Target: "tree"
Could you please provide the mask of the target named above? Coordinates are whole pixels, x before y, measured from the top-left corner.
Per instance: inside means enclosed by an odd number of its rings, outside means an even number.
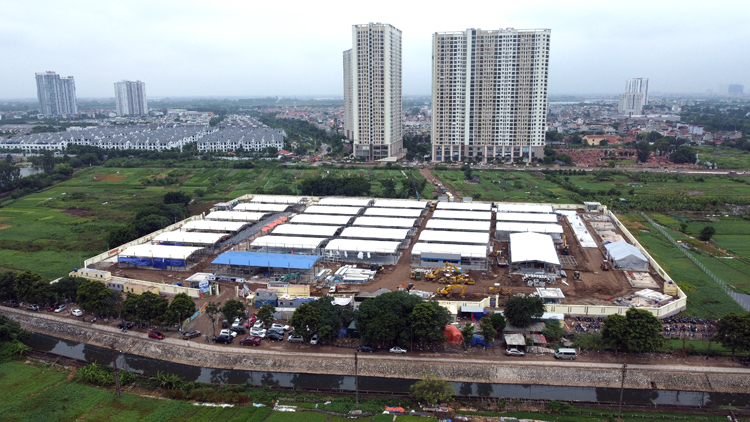
[[[167,323],[172,323],[176,322],[181,324],[183,320],[193,315],[196,311],[196,306],[194,300],[185,293],[178,293],[172,300],[168,307],[167,313],[169,317]]]
[[[317,332],[320,344],[332,341],[337,338],[341,329],[349,326],[353,318],[353,313],[351,309],[347,307],[339,306],[333,304],[333,298],[326,295],[310,303],[317,311],[319,318]]]
[[[464,173],[465,179],[467,180],[471,180],[473,175],[471,166],[467,163],[462,166],[462,170]]]
[[[447,402],[453,398],[454,392],[451,385],[448,381],[438,380],[434,373],[428,373],[422,380],[418,381],[410,386],[410,392],[415,401],[429,405],[433,405],[438,403]]]
[[[318,328],[320,321],[320,317],[316,308],[316,307],[309,303],[304,303],[295,310],[290,321],[290,325],[294,328],[294,332],[298,335],[302,336],[306,342],[315,333]]]
[[[486,316],[480,319],[480,330],[486,341],[486,343],[491,343],[495,337],[497,333],[490,318]]]
[[[77,289],[76,297],[76,301],[81,309],[89,313],[96,315],[106,315],[113,313],[109,312],[112,304],[111,297],[114,292],[107,287],[104,283],[94,280],[84,280]]]
[[[15,289],[15,273],[9,271],[0,273],[0,299],[16,299],[17,295]]]
[[[502,333],[502,332],[506,326],[506,319],[502,314],[498,312],[499,313],[494,313],[489,316],[490,320],[491,320],[493,327],[498,334]]]
[[[107,239],[107,243],[109,248],[114,248],[120,245],[130,242],[138,237],[135,226],[131,223],[121,227],[115,228],[111,230],[108,234]]]
[[[121,317],[126,320],[137,321],[138,319],[138,308],[140,305],[140,295],[132,293],[127,293],[126,298],[122,302]]]
[[[181,204],[187,206],[190,202],[192,200],[191,196],[183,192],[179,191],[172,192],[168,192],[164,194],[163,201],[164,204]]]
[[[424,301],[422,298],[404,291],[387,293],[365,301],[360,305],[355,315],[356,325],[364,344],[370,344],[376,347],[390,347],[397,344],[403,346],[410,344],[411,340],[412,328],[410,318],[415,307]],[[439,319],[432,322],[443,330],[446,322]]]
[[[737,351],[745,351],[750,350],[750,313],[747,312],[742,314],[730,313],[721,318],[717,323],[716,332],[713,339],[721,343],[723,347],[731,350],[733,358]]]
[[[165,314],[168,308],[169,300],[154,293],[147,291],[140,295],[137,317],[139,321],[146,322],[156,325],[163,325]]]
[[[37,304],[41,304],[50,303],[52,300],[52,290],[49,281],[43,279],[41,275],[30,271],[26,271],[15,276],[15,288],[17,296],[21,301]]]
[[[410,331],[411,340],[409,344],[413,347],[415,343],[418,349],[427,349],[432,348],[445,342],[445,326],[449,319],[446,308],[439,306],[436,301],[421,302],[415,306],[411,314],[410,321],[411,326]]]
[[[532,321],[532,319],[541,317],[545,311],[545,307],[541,298],[529,296],[513,296],[507,302],[504,314],[508,322],[514,326],[519,327],[527,327]]]
[[[705,226],[701,231],[699,235],[699,239],[702,241],[707,241],[711,240],[711,239],[715,233],[716,229],[712,226]]]
[[[257,314],[257,320],[262,321],[266,328],[270,327],[274,320],[273,314],[277,311],[274,306],[268,304],[264,304],[259,310]]]
[[[54,162],[54,156],[53,152],[49,150],[45,150],[42,154],[41,159],[41,166],[44,172],[49,174],[53,171],[55,163]]]
[[[245,315],[245,306],[243,302],[239,300],[232,299],[226,301],[224,305],[221,309],[221,311],[225,319],[231,322],[236,318]]]
[[[635,308],[630,308],[626,314],[627,321],[630,333],[627,345],[629,351],[636,351],[640,353],[655,351],[662,347],[664,340],[662,333],[662,325],[658,318],[648,311]]]
[[[641,141],[636,143],[635,147],[636,149],[637,160],[640,162],[647,162],[650,157],[651,150],[648,141]]]
[[[395,196],[395,190],[396,184],[394,180],[390,178],[387,178],[382,180],[381,179],[380,183],[383,189],[383,193],[384,197],[391,198]]]
[[[78,287],[86,280],[79,277],[64,276],[57,281],[56,283],[52,284],[52,290],[58,300],[76,300]]]
[[[558,341],[563,337],[564,333],[561,323],[558,319],[552,319],[546,320],[545,327],[542,332],[546,339],[554,342]]]
[[[215,337],[215,327],[218,314],[220,310],[219,309],[221,302],[216,302],[210,301],[205,308],[205,312],[211,321],[212,325],[213,334]]]
[[[461,329],[463,344],[464,348],[467,349],[469,345],[470,345],[473,338],[474,332],[474,328],[473,324],[467,324]]]

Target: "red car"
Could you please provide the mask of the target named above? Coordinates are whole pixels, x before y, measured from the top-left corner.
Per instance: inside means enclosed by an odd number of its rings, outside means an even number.
[[[257,320],[255,317],[252,317],[248,319],[243,325],[249,329],[250,328],[254,325]]]
[[[148,333],[148,337],[160,340],[162,340],[166,337],[163,334],[157,331],[149,331]]]
[[[259,346],[261,343],[261,337],[251,336],[240,340],[239,344],[242,345]]]

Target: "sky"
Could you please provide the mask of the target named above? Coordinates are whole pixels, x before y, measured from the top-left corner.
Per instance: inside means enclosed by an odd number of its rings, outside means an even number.
[[[35,72],[52,71],[75,78],[78,98],[105,98],[114,96],[113,82],[125,79],[145,81],[148,97],[304,96],[341,97],[343,90],[342,51],[351,47],[352,25],[373,22],[390,23],[402,31],[403,95],[429,95],[431,87],[431,49],[433,33],[478,28],[551,29],[549,88],[550,95],[617,94],[624,90],[626,78],[649,77],[649,93],[704,93],[722,84],[741,83],[750,91],[750,0],[542,1],[475,0],[471,1],[324,1],[194,0],[107,1],[0,0],[0,99],[36,98]]]

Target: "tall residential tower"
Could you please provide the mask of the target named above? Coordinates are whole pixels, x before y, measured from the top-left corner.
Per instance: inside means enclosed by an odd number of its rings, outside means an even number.
[[[142,115],[148,115],[148,109],[145,88],[145,84],[140,81],[130,81],[124,80],[114,84],[115,90],[116,112],[118,116],[122,116],[129,115],[133,116]]]
[[[401,31],[388,24],[374,23],[354,25],[352,33],[352,49],[343,52],[344,71],[344,126],[346,135],[352,140],[354,157],[374,160],[398,155],[403,146],[402,131],[402,72],[401,49]]]
[[[46,117],[50,118],[65,117],[78,114],[76,99],[76,94],[74,78],[71,76],[62,78],[54,72],[49,71],[42,73],[35,73],[36,79],[38,98],[40,106],[40,113]]]
[[[495,30],[468,29],[462,32],[446,32],[433,34],[432,105],[432,161],[459,160],[464,157],[486,161],[488,157],[506,161],[526,160],[543,157],[546,127],[549,52],[551,31],[546,29],[518,30],[510,28]]]
[[[626,81],[626,86],[625,93],[642,94],[641,105],[644,106],[648,104],[648,86],[649,78],[633,78]]]

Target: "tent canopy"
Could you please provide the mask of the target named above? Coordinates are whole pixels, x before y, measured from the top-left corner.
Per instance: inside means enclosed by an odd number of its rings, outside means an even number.
[[[510,234],[510,254],[511,262],[515,263],[533,261],[556,265],[561,265],[552,238],[548,235],[529,232],[525,233],[514,233]]]
[[[321,256],[309,255],[262,253],[234,251],[230,251],[219,255],[211,264],[259,267],[284,268],[298,270],[306,270],[312,268],[318,260],[322,258]]]
[[[625,269],[636,270],[648,270],[648,260],[636,247],[624,241],[610,243],[605,245],[608,254],[618,267]]]

